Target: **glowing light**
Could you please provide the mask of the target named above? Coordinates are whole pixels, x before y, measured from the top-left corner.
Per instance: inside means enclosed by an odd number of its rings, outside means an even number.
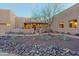
[[[11,25],[9,24],[5,25],[8,27]]]
[[[77,22],[75,22],[75,25],[77,25]]]

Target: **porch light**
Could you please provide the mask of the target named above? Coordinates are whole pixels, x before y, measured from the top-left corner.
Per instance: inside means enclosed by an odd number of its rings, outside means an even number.
[[[11,26],[9,25],[11,24],[6,24],[7,27]]]

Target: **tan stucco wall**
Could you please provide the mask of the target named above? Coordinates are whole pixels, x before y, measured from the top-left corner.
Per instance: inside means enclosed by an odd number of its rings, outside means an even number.
[[[15,24],[16,28],[23,28],[24,26],[25,18],[23,17],[16,17],[15,21],[16,19]]]
[[[9,10],[5,9],[0,9],[0,23],[3,23],[6,25],[2,25],[0,24],[0,34],[4,33],[5,32],[9,31],[15,27],[15,19],[16,15]],[[7,24],[10,24],[9,28],[8,26],[7,28]]]
[[[54,19],[52,24],[52,28],[54,31],[65,32],[75,33],[79,33],[79,4],[77,4],[68,9],[56,15]],[[73,20],[71,19],[77,19],[78,24],[77,27],[78,28],[69,28],[69,20]],[[62,29],[63,28],[59,28],[59,21],[63,21],[62,20],[64,21],[64,28]]]
[[[10,18],[9,14],[9,10],[5,9],[7,10],[1,9],[0,10],[0,23],[4,23],[5,24],[0,24],[0,35],[6,32],[7,30],[7,26],[5,25],[9,22]]]
[[[3,9],[0,9],[0,23],[7,23],[8,22],[10,18],[9,14],[9,10],[5,9],[7,10]]]
[[[10,11],[10,22],[11,28],[15,28],[15,21],[16,15]]]

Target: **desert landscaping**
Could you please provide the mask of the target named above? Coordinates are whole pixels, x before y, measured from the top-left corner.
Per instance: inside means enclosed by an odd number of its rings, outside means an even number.
[[[79,44],[78,46],[79,39],[71,38],[72,37],[67,37],[66,40],[64,40],[60,37],[62,36],[54,35],[50,35],[47,33],[41,33],[40,35],[30,36],[7,36],[9,35],[5,36],[1,36],[0,39],[0,50],[6,53],[13,54],[13,55],[22,56],[79,56]],[[7,55],[9,54],[5,54]]]

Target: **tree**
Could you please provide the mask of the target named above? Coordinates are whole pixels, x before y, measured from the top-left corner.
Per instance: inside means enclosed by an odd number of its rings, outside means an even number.
[[[49,30],[51,30],[52,22],[53,24],[54,17],[60,10],[61,12],[61,6],[63,5],[59,4],[55,4],[57,3],[53,4],[48,4],[42,11],[42,16],[45,21],[48,22],[49,28],[48,26]]]
[[[39,11],[35,13],[33,13],[33,18],[37,19],[35,20],[39,20],[43,21],[48,22],[49,27],[48,25],[49,30],[51,30],[51,28],[55,15],[62,11],[63,7],[64,9],[64,4],[61,4],[55,3],[53,4],[47,4],[44,9],[42,9]],[[64,40],[66,40],[66,38],[65,34],[62,34]]]
[[[54,17],[60,10],[61,12],[61,6],[63,5],[59,4],[53,3],[55,4],[47,4],[44,8],[37,12],[34,12],[32,16],[33,18],[34,19],[46,22],[48,22],[49,28],[50,31],[51,29],[51,25],[53,22]]]
[[[31,11],[33,12],[32,15],[32,19],[35,20],[40,20],[42,22],[43,21],[41,16],[41,12],[40,11],[36,12],[37,11]]]

